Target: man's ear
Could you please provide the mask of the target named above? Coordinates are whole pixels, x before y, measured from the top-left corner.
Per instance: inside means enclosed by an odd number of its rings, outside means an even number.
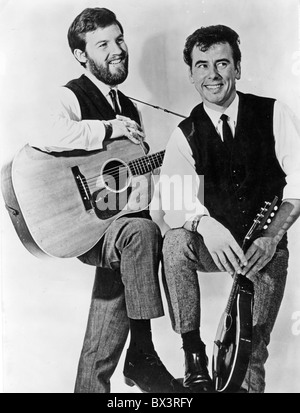
[[[88,62],[87,61],[86,53],[80,49],[74,49],[73,53],[75,57],[79,62],[80,63],[84,65]]]
[[[188,72],[188,76],[191,83],[192,84],[194,84],[193,73],[192,75],[192,70],[189,66]]]
[[[239,62],[241,61],[237,62],[236,67],[236,80],[240,80],[241,78],[241,62]]]

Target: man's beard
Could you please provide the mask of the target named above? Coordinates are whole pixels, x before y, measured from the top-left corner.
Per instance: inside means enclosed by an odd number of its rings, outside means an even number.
[[[93,60],[88,57],[88,61],[89,69],[94,76],[100,81],[110,86],[115,86],[124,82],[128,75],[128,53],[125,57],[124,64],[114,73],[110,72],[109,64],[105,65],[97,65],[94,60]],[[124,56],[121,57],[124,59]]]

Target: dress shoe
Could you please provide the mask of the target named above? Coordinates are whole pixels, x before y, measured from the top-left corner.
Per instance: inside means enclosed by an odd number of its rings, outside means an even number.
[[[203,349],[197,353],[193,353],[185,350],[185,374],[183,384],[184,386],[189,388],[192,393],[215,393],[215,392],[212,380],[209,375],[207,367],[208,365],[208,359],[205,352],[205,346],[203,343]]]
[[[152,354],[138,353],[132,353],[127,350],[123,374],[124,372],[125,383],[131,387],[135,385],[144,393],[186,393],[190,391],[181,385],[167,370],[159,358],[156,352]]]

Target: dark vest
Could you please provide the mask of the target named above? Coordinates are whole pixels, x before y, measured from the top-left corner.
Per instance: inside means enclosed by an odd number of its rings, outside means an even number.
[[[79,79],[72,80],[65,86],[70,89],[76,96],[79,102],[81,111],[82,119],[99,120],[108,120],[113,119],[117,116],[105,97],[91,80],[83,74]],[[122,115],[126,116],[140,124],[140,120],[138,112],[133,103],[122,93],[118,90],[119,99],[122,110]]]
[[[286,184],[285,179],[285,174],[280,166],[275,153],[275,142],[273,132],[273,125],[274,99],[264,98],[248,94],[239,93],[239,105],[238,116],[233,147],[232,151],[227,150],[209,117],[201,104],[195,107],[188,118],[181,122],[179,126],[190,145],[195,162],[195,168],[198,175],[204,175],[204,203],[211,216],[227,227],[240,244],[252,224],[255,217],[266,201],[272,201],[275,195],[282,199],[283,189]]]
[[[72,80],[64,86],[68,88],[76,95],[80,106],[82,119],[97,120],[110,120],[116,118],[116,114],[105,97],[91,80],[83,74],[80,78]],[[139,115],[137,110],[133,103],[122,93],[118,90],[119,99],[122,110],[122,115],[126,116],[140,124],[141,124]],[[150,219],[150,215],[148,209],[140,212],[129,214],[130,217],[140,217]]]

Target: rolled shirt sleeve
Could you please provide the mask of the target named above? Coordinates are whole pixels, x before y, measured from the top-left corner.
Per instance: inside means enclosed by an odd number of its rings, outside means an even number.
[[[161,170],[160,178],[158,183],[161,208],[164,214],[164,220],[171,228],[182,227],[185,223],[196,215],[209,214],[201,201],[203,197],[199,195],[200,182],[203,177],[197,175],[195,169],[192,153],[190,148],[180,129],[176,128],[171,137],[167,145],[163,164]]]
[[[286,185],[283,194],[283,199],[300,199],[300,121],[288,106],[276,100],[274,110],[274,125],[275,147],[276,155],[281,167],[286,175]]]
[[[54,151],[59,152],[80,149],[89,151],[94,150],[101,149],[105,134],[105,128],[103,123],[99,120],[82,120],[80,106],[75,94],[69,89],[65,87],[60,87],[55,90],[44,104],[40,111],[31,122],[31,130],[28,142],[31,146],[37,147],[42,150],[50,152]]]

